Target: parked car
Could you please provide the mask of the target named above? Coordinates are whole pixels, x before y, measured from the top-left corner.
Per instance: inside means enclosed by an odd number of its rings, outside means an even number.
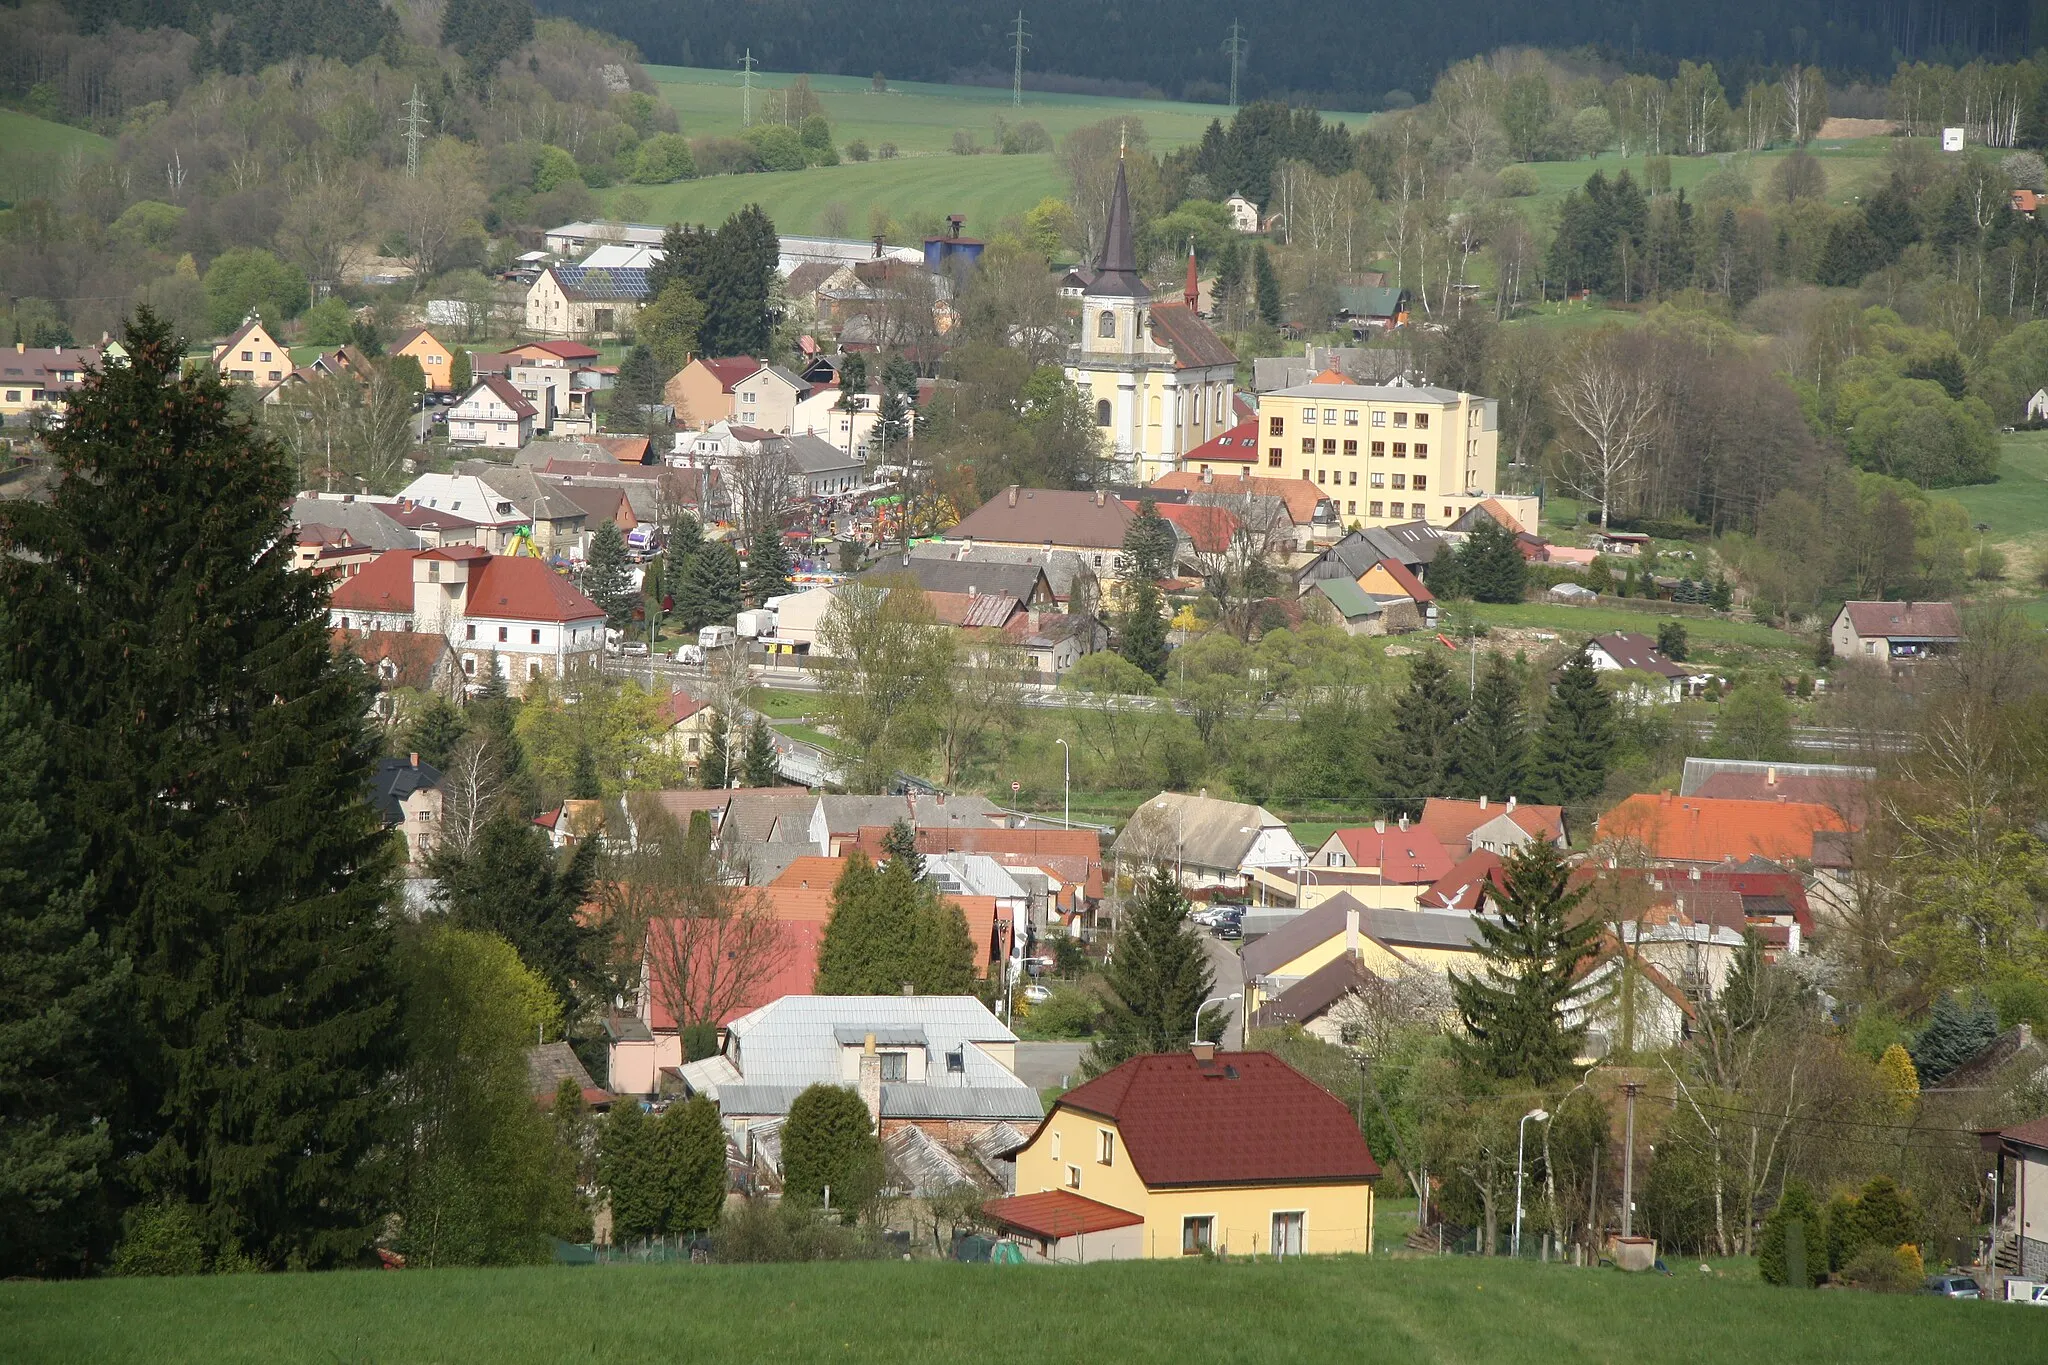
[[[1029,1004],[1040,1004],[1049,1000],[1053,993],[1048,987],[1033,983],[1023,987],[1020,993],[1023,999]]]
[[[620,653],[627,656],[646,657],[649,653],[649,645],[644,641],[629,641],[622,644]]]
[[[1976,1300],[1981,1297],[1981,1286],[1974,1278],[1967,1275],[1952,1273],[1928,1277],[1925,1291],[1941,1297]]]
[[[1240,921],[1236,919],[1224,919],[1216,924],[1212,930],[1213,936],[1219,940],[1240,940],[1242,936],[1242,929]]]

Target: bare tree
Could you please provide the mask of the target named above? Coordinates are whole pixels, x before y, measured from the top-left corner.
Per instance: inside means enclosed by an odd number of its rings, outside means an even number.
[[[970,763],[983,752],[991,738],[1013,729],[1021,713],[1025,661],[1017,648],[999,637],[987,640],[963,640],[958,643],[950,684],[937,706],[938,746],[943,766],[943,784],[951,786]]]
[[[1588,338],[1570,353],[1551,387],[1552,403],[1560,418],[1560,479],[1569,490],[1600,505],[1600,526],[1606,531],[1614,502],[1626,498],[1658,428],[1660,396],[1655,383],[1623,355],[1620,343],[1613,337]]]
[[[496,813],[506,792],[503,765],[489,735],[480,731],[467,736],[455,747],[442,771],[443,808],[437,850],[459,860],[467,857],[480,831]]]
[[[801,505],[802,474],[786,438],[764,438],[724,461],[719,471],[739,517],[743,536],[749,541],[764,528],[780,529]]]
[[[462,239],[476,229],[486,203],[473,150],[443,138],[435,143],[418,179],[394,172],[386,181],[380,207],[384,222],[405,241],[405,261],[413,269],[416,289],[447,266]]]
[[[305,271],[317,298],[337,288],[346,270],[356,261],[366,226],[366,191],[361,178],[352,171],[320,180],[294,197],[284,210],[277,238],[288,259]]]
[[[1206,523],[1197,520],[1192,537],[1191,557],[1218,609],[1220,623],[1240,641],[1249,641],[1260,605],[1282,588],[1278,566],[1292,547],[1294,526],[1282,500],[1242,490],[1200,493],[1194,500],[1198,506],[1214,508],[1220,514]]]

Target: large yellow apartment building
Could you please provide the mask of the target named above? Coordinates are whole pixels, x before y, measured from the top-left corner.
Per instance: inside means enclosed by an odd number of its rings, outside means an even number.
[[[1298,477],[1315,483],[1336,505],[1345,525],[1373,526],[1421,520],[1445,527],[1474,505],[1496,494],[1499,429],[1497,400],[1435,387],[1359,385],[1331,371],[1309,383],[1260,395],[1258,424],[1260,471],[1270,477]]]

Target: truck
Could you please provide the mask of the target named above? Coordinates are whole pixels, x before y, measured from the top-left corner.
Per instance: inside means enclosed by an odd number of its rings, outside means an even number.
[[[740,639],[764,639],[774,636],[776,624],[776,613],[769,609],[754,609],[738,612],[736,619],[736,631]]]
[[[734,627],[727,625],[712,625],[701,628],[697,639],[699,647],[706,651],[727,647],[734,645],[738,637]]]

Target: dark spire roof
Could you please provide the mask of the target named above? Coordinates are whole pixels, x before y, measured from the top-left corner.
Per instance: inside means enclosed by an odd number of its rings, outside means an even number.
[[[1132,218],[1123,160],[1119,157],[1102,252],[1098,261],[1098,274],[1085,290],[1084,297],[1122,296],[1150,299],[1150,291],[1136,271]]]

